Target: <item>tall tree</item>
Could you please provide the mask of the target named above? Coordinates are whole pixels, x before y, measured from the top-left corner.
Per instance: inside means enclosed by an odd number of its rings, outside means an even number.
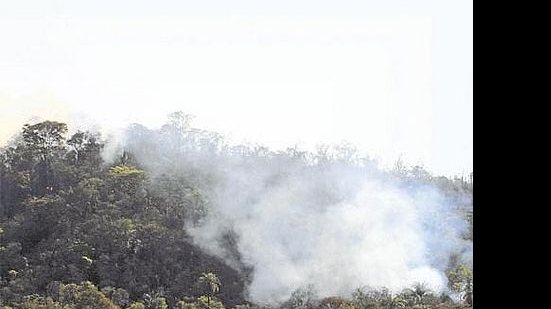
[[[25,124],[23,128],[23,139],[26,144],[33,152],[36,155],[42,160],[46,160],[48,156],[52,155],[54,151],[63,148],[65,141],[65,135],[67,131],[67,125],[64,123],[53,121],[45,121],[33,125]]]

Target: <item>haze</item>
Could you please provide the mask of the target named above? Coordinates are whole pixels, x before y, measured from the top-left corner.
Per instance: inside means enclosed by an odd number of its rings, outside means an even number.
[[[96,124],[104,128],[119,128],[130,122],[138,122],[155,127],[163,123],[168,113],[179,110],[195,115],[194,126],[224,133],[232,140],[262,143],[274,148],[283,148],[297,144],[304,148],[312,148],[317,144],[347,141],[388,165],[401,156],[409,164],[421,164],[435,174],[458,175],[472,171],[472,69],[473,61],[472,24],[473,10],[471,1],[392,1],[116,1],[0,1],[0,140],[4,142],[32,117],[49,118],[80,124]]]

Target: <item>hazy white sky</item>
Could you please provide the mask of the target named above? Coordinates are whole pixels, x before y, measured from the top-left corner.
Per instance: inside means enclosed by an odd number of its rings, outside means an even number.
[[[463,0],[405,1],[394,0],[380,1],[251,1],[0,1],[0,139],[5,139],[32,115],[80,123],[93,120],[105,127],[115,127],[132,121],[154,126],[161,124],[170,112],[180,110],[197,116],[193,124],[201,128],[216,130],[236,141],[260,142],[278,149],[297,144],[309,149],[318,143],[334,143],[345,140],[385,162],[392,162],[401,154],[407,163],[424,165],[433,173],[449,175],[472,171],[473,151],[473,14],[472,1]]]

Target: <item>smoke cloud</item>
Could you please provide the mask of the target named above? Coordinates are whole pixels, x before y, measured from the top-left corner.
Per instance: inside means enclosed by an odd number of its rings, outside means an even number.
[[[452,255],[463,255],[467,260],[472,254],[472,243],[462,238],[468,227],[460,212],[465,201],[447,194],[435,186],[423,181],[412,181],[380,169],[373,161],[360,157],[350,145],[320,148],[317,154],[306,153],[294,148],[278,152],[256,145],[229,145],[217,134],[191,128],[187,116],[175,113],[168,124],[155,131],[139,125],[132,125],[126,132],[106,146],[108,158],[123,149],[135,155],[137,160],[149,173],[153,184],[161,178],[174,177],[194,187],[202,195],[204,207],[200,216],[186,227],[196,243],[206,251],[225,259],[228,264],[244,272],[251,270],[247,296],[256,303],[278,303],[288,298],[295,289],[312,286],[319,296],[348,295],[360,286],[385,287],[397,292],[420,281],[436,291],[444,291],[447,285],[445,271]]]

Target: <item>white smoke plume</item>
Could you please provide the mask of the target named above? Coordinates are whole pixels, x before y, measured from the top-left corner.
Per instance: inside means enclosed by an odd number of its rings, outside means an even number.
[[[408,181],[380,169],[371,161],[359,159],[352,147],[322,148],[316,156],[290,148],[288,152],[274,152],[262,147],[228,146],[219,135],[190,128],[188,118],[184,119],[181,114],[159,130],[151,130],[138,125],[131,127],[119,141],[153,176],[153,180],[174,175],[194,184],[204,197],[207,213],[187,227],[195,242],[205,250],[225,259],[228,264],[238,268],[242,265],[253,269],[248,290],[249,299],[258,303],[278,303],[287,299],[295,289],[307,286],[313,287],[319,296],[347,296],[360,286],[385,287],[396,293],[421,281],[436,291],[446,290],[445,271],[451,256],[465,254],[469,258],[471,242],[462,239],[468,225],[460,214],[461,203],[445,194],[435,186],[421,181]],[[233,235],[235,254],[224,241],[228,235]],[[111,152],[118,147],[107,145]]]

